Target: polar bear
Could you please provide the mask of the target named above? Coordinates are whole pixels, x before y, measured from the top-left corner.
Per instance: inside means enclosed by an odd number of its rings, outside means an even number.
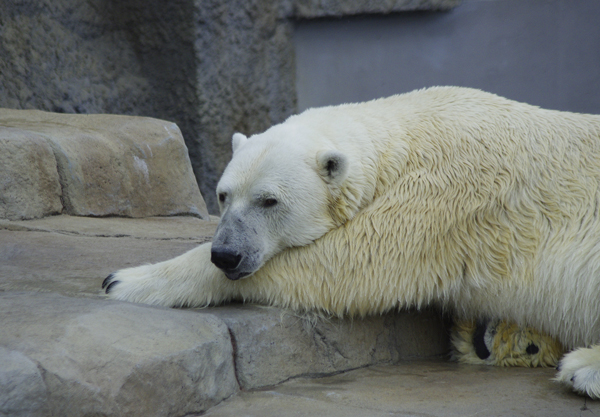
[[[576,349],[562,359],[557,379],[594,398],[600,397],[600,334],[600,116],[544,110],[469,88],[437,87],[358,104],[349,104],[309,110],[248,139],[240,133],[233,136],[233,156],[218,185],[217,192],[222,216],[213,241],[169,261],[117,271],[106,279],[102,286],[111,298],[167,306],[202,306],[236,299],[279,306],[302,311],[313,310],[341,316],[380,313],[393,309],[437,304],[452,310],[459,319],[510,320],[522,326],[535,328],[557,339],[567,349]]]

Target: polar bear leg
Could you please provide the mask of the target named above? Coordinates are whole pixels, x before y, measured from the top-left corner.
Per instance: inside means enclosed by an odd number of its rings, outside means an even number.
[[[452,329],[451,340],[453,347],[452,358],[464,363],[493,365],[498,366],[549,367],[555,367],[564,352],[562,345],[553,338],[530,327],[520,327],[515,323],[503,320],[481,321],[462,320],[455,323]]]
[[[565,383],[572,386],[573,390],[582,394],[586,394],[594,399],[600,399],[600,345],[596,345],[589,348],[583,348],[577,349],[567,354],[561,361],[558,367],[559,372],[555,380]]]
[[[177,257],[160,263],[119,270],[105,279],[102,286],[110,298],[140,303],[166,306],[170,307],[179,306],[195,307],[221,303],[230,299],[233,294],[232,284],[219,269],[210,262],[211,250],[211,244],[207,243]]]

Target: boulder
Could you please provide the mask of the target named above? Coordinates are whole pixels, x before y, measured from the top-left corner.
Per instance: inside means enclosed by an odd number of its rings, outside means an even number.
[[[237,391],[229,333],[223,322],[207,314],[200,316],[189,311],[155,308],[133,304],[67,297],[49,293],[9,292],[0,294],[0,314],[3,318],[0,336],[0,415],[54,415],[63,417],[89,415],[147,416],[179,416],[202,412]]]
[[[21,417],[32,417],[43,416],[45,405],[48,399],[47,391],[42,374],[36,363],[20,352],[9,350],[0,346],[0,415],[4,416]]]
[[[58,212],[80,216],[117,216],[140,217],[163,215],[193,215],[208,220],[208,213],[194,177],[186,147],[178,127],[173,123],[151,118],[107,115],[80,115],[49,113],[41,111],[0,109],[0,159],[16,161],[0,169],[6,170],[5,183],[0,186],[0,214],[3,218],[20,219],[40,217]],[[22,200],[38,202],[29,210],[20,209]],[[62,201],[62,210],[58,205],[59,196]],[[40,163],[34,162],[37,154]],[[58,179],[62,193],[56,183]],[[21,190],[15,197],[15,190]]]

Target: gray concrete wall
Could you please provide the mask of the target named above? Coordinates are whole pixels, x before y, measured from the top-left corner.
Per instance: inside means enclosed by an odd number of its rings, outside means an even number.
[[[296,25],[294,39],[296,50],[298,107],[302,110],[310,107],[366,100],[435,85],[455,85],[479,88],[517,100],[548,108],[579,112],[600,113],[600,0],[463,0],[461,5],[447,12],[424,12],[330,20],[303,20]]]

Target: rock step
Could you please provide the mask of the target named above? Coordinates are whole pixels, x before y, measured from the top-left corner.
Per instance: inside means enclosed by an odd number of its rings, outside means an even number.
[[[0,109],[0,212],[0,217],[12,220],[38,218],[59,213],[83,216],[117,216],[140,217],[163,215],[193,215],[208,220],[208,213],[191,168],[188,152],[179,128],[173,123],[151,118],[109,115],[80,115],[52,113],[33,110],[20,110]]]
[[[224,323],[211,315],[205,315],[199,320],[197,314],[189,311],[160,309],[125,303],[67,297],[51,293],[5,292],[0,295],[0,314],[4,323],[0,329],[0,363],[13,363],[10,368],[0,367],[0,414],[15,416],[23,415],[44,416],[122,415],[151,416],[183,415],[203,411],[235,392],[237,388],[232,360],[232,348],[228,332]]]
[[[52,293],[20,292],[0,292],[0,314],[3,318],[0,330],[0,412],[11,416],[72,416],[91,415],[176,416],[203,412],[238,391],[272,386],[299,376],[324,376],[371,365],[397,363],[400,359],[429,357],[443,354],[447,348],[441,321],[434,313],[422,314],[403,312],[357,320],[327,320],[299,317],[281,309],[236,305],[199,310],[177,310],[112,301],[67,297]]]

